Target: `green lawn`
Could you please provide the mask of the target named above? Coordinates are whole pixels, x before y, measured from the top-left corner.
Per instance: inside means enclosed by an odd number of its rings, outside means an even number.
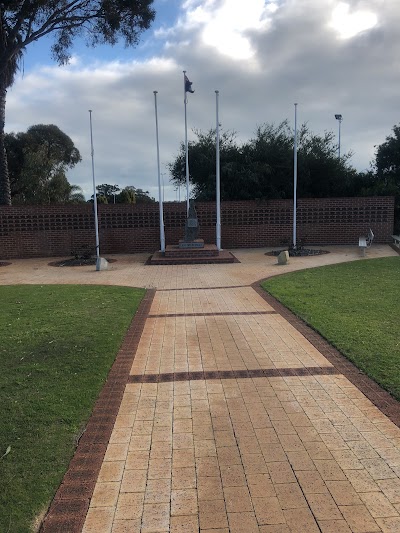
[[[81,431],[90,414],[96,398],[105,380],[125,333],[145,291],[141,289],[103,286],[0,286],[1,313],[0,320],[0,532],[27,533],[35,517],[46,508],[55,493],[74,451],[74,441]]]
[[[371,259],[305,270],[276,277],[263,282],[262,286],[285,305],[319,332],[368,375],[400,400],[400,331],[399,327],[400,307],[400,257]]]

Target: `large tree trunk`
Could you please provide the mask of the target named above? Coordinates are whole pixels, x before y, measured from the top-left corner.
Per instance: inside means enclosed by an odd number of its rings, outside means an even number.
[[[4,138],[5,134],[4,130],[5,122],[5,113],[6,97],[7,91],[5,87],[0,84],[0,205],[11,205],[11,194],[7,160]]]

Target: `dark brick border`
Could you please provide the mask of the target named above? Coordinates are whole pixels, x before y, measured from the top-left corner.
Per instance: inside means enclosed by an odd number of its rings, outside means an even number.
[[[197,287],[175,288],[163,288],[157,289],[157,292],[180,291],[199,290],[207,290],[228,289],[235,289],[239,288],[252,287],[252,285],[234,285],[230,286],[226,286],[206,287]]]
[[[182,381],[197,380],[226,379],[254,378],[261,377],[277,377],[300,376],[331,375],[336,375],[340,372],[334,367],[302,367],[298,368],[290,368],[254,369],[219,371],[176,372],[178,373],[129,375],[129,383],[156,383]]]
[[[66,473],[42,523],[39,533],[81,533],[89,505],[121,402],[132,364],[156,290],[148,289],[130,325],[103,387],[93,409],[92,414],[80,439],[77,448]]]
[[[148,315],[148,318],[166,318],[187,317],[194,317],[213,316],[250,315],[261,315],[274,314],[278,314],[277,311],[256,311],[242,312],[238,311],[236,312],[208,312],[200,313],[202,312],[194,313],[185,313],[163,314],[154,314]]]
[[[272,296],[262,289],[260,285],[264,279],[251,284],[255,291],[284,318],[302,334],[310,343],[314,345],[327,360],[352,383],[383,413],[400,429],[400,403],[374,381],[365,374],[335,348],[324,338]]]

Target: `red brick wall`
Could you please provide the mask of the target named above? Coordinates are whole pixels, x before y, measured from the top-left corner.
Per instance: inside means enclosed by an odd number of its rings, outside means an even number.
[[[68,205],[0,207],[0,259],[61,256],[70,256],[73,251],[95,246],[94,216],[92,204]],[[362,198],[299,199],[297,211],[297,237],[309,245],[348,244],[358,244],[358,237],[370,228],[374,231],[376,242],[389,242],[393,231],[394,215],[394,197],[364,197]],[[293,227],[293,200],[271,200],[262,202],[223,202],[221,206],[222,248],[241,248],[275,246],[292,239]],[[99,205],[100,254],[120,253],[153,252],[159,249],[159,213],[158,204],[143,205]],[[166,244],[175,244],[183,237],[184,231],[186,203],[169,202],[164,205],[164,217]],[[209,243],[215,243],[216,206],[214,202],[196,204],[200,227],[200,237]]]

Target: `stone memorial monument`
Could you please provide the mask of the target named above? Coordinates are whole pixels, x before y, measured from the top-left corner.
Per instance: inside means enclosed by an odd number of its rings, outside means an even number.
[[[199,226],[198,219],[193,199],[189,203],[189,208],[188,215],[185,226],[185,234],[184,239],[179,241],[179,249],[204,248],[204,240],[198,238],[199,230]]]
[[[190,201],[185,224],[184,237],[180,239],[178,244],[167,244],[164,252],[158,251],[152,255],[147,264],[154,265],[182,265],[229,263],[237,262],[236,258],[226,250],[218,250],[216,244],[205,244],[203,239],[199,239],[199,223],[193,199]]]

